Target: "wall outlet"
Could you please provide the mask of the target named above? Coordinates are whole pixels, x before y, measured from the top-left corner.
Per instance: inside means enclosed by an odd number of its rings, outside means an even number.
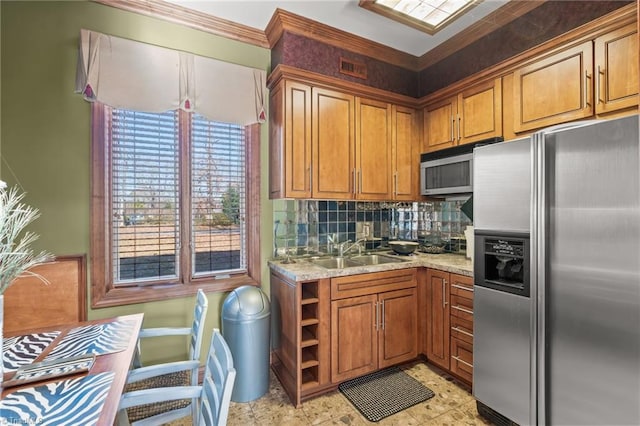
[[[374,237],[374,229],[373,222],[369,221],[360,221],[356,223],[356,237],[358,240],[361,239],[372,240]]]

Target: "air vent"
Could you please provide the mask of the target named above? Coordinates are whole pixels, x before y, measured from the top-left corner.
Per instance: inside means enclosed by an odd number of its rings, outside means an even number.
[[[367,69],[365,64],[363,63],[343,58],[340,58],[340,67],[339,69],[340,73],[352,76],[359,78],[366,79],[367,77]]]

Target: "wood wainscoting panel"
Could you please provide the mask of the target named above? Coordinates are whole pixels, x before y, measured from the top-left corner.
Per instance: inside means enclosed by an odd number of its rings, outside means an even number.
[[[25,276],[18,278],[4,294],[4,333],[8,334],[18,331],[42,327],[46,327],[87,320],[86,281],[86,255],[81,255],[56,257],[54,262],[38,265],[31,270],[39,274],[48,280],[49,284],[44,283],[36,277]]]

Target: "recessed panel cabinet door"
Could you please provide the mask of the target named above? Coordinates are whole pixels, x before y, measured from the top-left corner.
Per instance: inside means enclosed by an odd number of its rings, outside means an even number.
[[[450,295],[450,273],[432,269],[428,269],[427,276],[427,360],[445,369],[449,369],[450,343],[450,309],[449,305]]]
[[[420,154],[419,150],[416,114],[414,109],[398,106],[393,106],[392,111],[393,122],[392,143],[393,175],[393,199],[411,201],[417,199],[419,172]]]
[[[416,288],[383,293],[379,294],[380,318],[379,330],[380,335],[379,346],[379,369],[392,365],[411,360],[417,357],[418,350],[417,319],[417,295]]]
[[[334,384],[376,370],[378,366],[377,358],[378,334],[376,327],[377,294],[333,301],[331,305],[331,339],[332,343],[331,358],[331,379]]]
[[[356,98],[356,178],[357,198],[367,200],[386,200],[391,198],[392,188],[391,168],[392,164],[391,135],[392,126],[391,105],[386,103],[362,98]]]
[[[288,81],[283,81],[272,90],[270,97],[270,198],[311,198],[311,89],[309,85]]]
[[[455,128],[457,116],[457,97],[454,97],[426,106],[424,110],[424,152],[436,151],[445,148],[454,146],[456,143]]]
[[[462,92],[458,98],[458,106],[457,129],[458,144],[462,144],[474,142],[493,137],[502,135],[502,104],[501,79],[496,79],[473,87]]]
[[[354,149],[355,125],[355,100],[354,96],[326,89],[312,88],[312,157],[313,161],[312,172],[312,192],[314,198],[350,199],[354,197],[355,172]]]
[[[523,132],[592,116],[594,112],[593,81],[593,63],[592,42],[590,41],[552,55],[519,69],[514,72],[514,128],[515,132]]]
[[[596,114],[602,114],[638,105],[638,82],[639,76],[637,27],[635,23],[603,35],[595,40],[595,48],[596,76],[595,84],[596,102]]]

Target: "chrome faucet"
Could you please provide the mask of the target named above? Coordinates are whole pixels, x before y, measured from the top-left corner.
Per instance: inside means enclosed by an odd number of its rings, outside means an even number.
[[[355,248],[359,249],[358,250],[358,255],[362,255],[362,247],[361,243],[367,240],[363,238],[356,241],[356,242],[346,248],[344,247],[352,241],[348,240],[339,244],[338,243],[339,255],[341,257],[348,252]]]

